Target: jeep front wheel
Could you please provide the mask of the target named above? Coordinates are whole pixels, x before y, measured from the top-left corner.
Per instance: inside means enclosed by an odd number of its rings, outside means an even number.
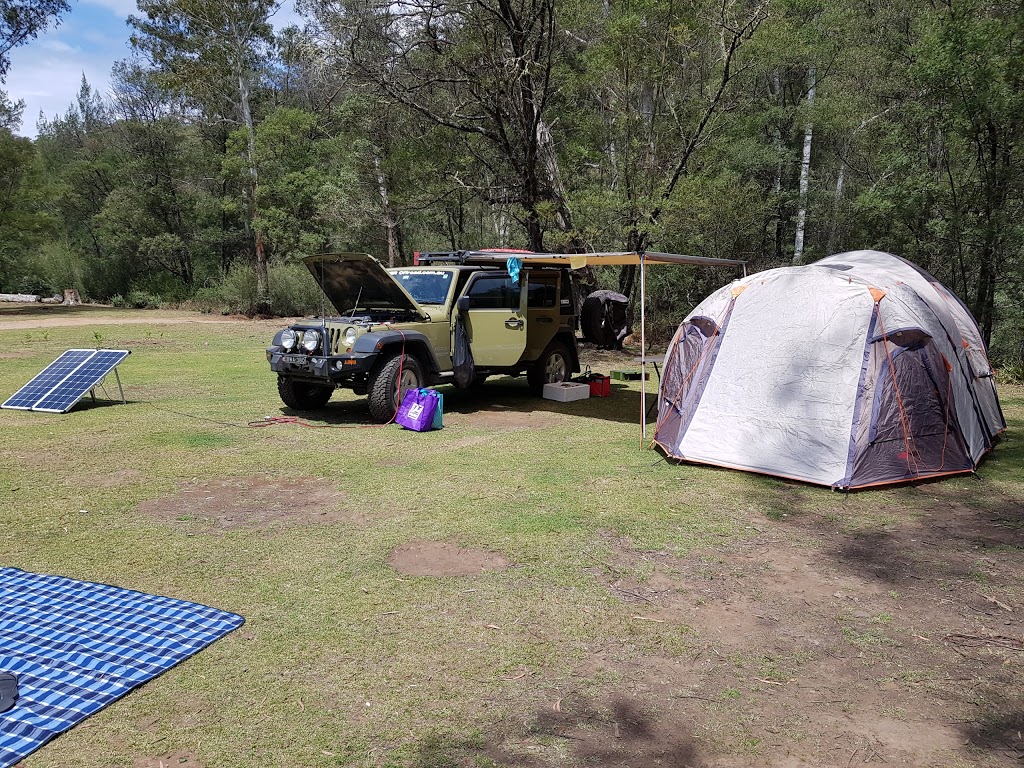
[[[287,407],[300,411],[314,410],[324,407],[330,399],[335,387],[320,385],[299,381],[283,376],[278,376],[278,389],[281,399]]]
[[[542,355],[528,370],[527,376],[530,387],[536,394],[542,394],[544,385],[550,383],[560,383],[569,379],[570,371],[570,353],[567,347],[559,342],[553,342],[547,347]]]
[[[406,355],[397,354],[381,363],[371,372],[368,383],[368,400],[371,416],[377,421],[383,423],[389,422],[394,418],[402,398],[408,390],[422,388],[424,381],[422,367],[416,358]]]

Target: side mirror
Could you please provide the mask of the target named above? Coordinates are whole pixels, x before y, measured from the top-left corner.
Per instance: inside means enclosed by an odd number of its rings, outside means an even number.
[[[457,301],[457,307],[461,313],[470,310],[470,300],[468,296],[461,296]]]

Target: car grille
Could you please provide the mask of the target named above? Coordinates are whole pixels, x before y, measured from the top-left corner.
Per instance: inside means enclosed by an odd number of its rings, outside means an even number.
[[[343,331],[332,327],[327,329],[327,354],[334,355],[338,354],[343,351]]]

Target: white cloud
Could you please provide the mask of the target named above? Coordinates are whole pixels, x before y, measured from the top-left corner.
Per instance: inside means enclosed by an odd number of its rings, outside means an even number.
[[[12,65],[6,82],[2,87],[13,101],[24,99],[26,106],[19,134],[31,137],[36,136],[36,121],[41,110],[48,119],[65,113],[69,105],[75,100],[80,87],[83,73],[92,87],[105,95],[109,87],[109,75],[115,56],[113,52],[109,55],[95,54],[89,55],[73,49],[71,53],[58,55],[39,46],[26,46],[12,52]]]
[[[42,49],[56,53],[75,53],[80,52],[78,48],[69,45],[61,40],[53,39],[49,40],[42,40],[39,44]]]

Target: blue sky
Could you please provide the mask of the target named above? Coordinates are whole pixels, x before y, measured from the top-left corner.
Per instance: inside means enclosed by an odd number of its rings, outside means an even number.
[[[134,0],[79,0],[71,3],[71,9],[59,26],[50,29],[33,41],[12,51],[10,69],[5,83],[0,85],[12,101],[25,100],[25,109],[20,135],[35,137],[38,114],[42,111],[48,118],[64,113],[77,96],[83,73],[91,85],[106,97],[108,91],[110,71],[114,62],[129,57],[127,16],[138,12]],[[299,20],[289,0],[272,20],[277,29]]]

